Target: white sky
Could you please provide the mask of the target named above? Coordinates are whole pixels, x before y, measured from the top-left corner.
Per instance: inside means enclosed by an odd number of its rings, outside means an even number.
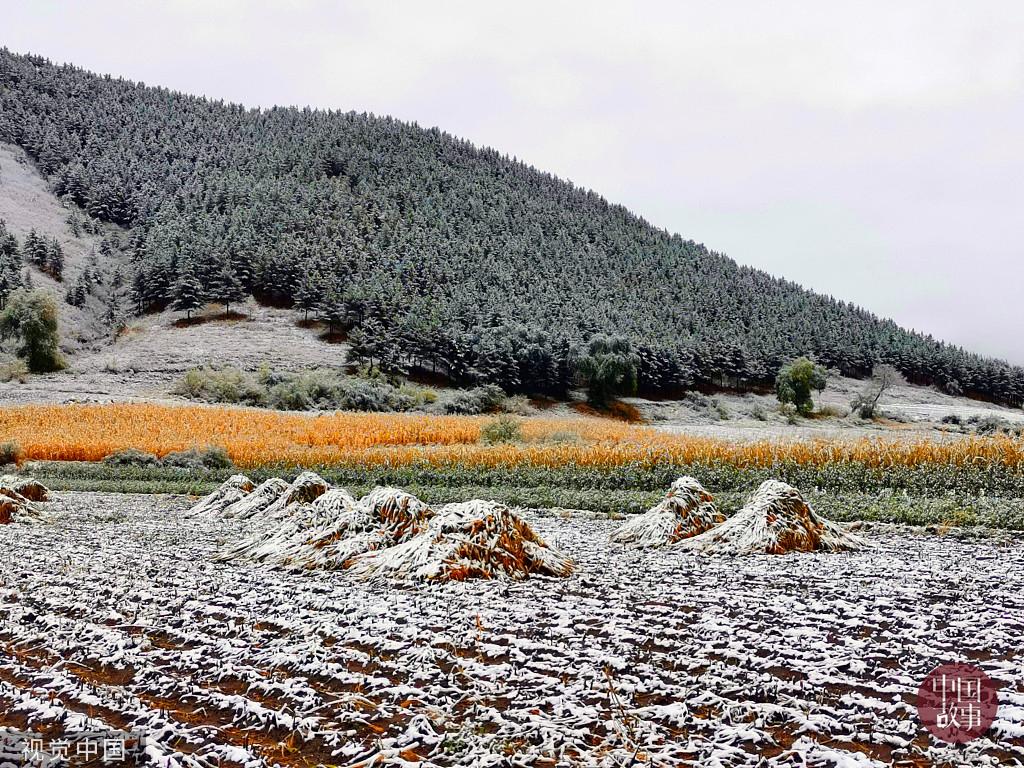
[[[0,45],[136,80],[251,105],[310,105],[393,115],[489,145],[603,194],[658,225],[813,289],[859,303],[884,316],[974,350],[1024,362],[1024,2],[902,0],[898,3],[774,2],[386,2],[194,0],[57,2],[0,0]]]

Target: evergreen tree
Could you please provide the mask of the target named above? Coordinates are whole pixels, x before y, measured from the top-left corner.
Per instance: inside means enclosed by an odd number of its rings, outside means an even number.
[[[293,291],[293,304],[295,308],[304,312],[304,321],[308,321],[310,311],[317,309],[322,299],[321,285],[322,279],[315,269],[311,261],[307,261],[300,273],[298,282]],[[333,299],[339,303],[341,311],[340,315],[332,313],[335,322],[344,318],[344,308],[341,304],[341,297],[335,293]]]
[[[64,259],[63,248],[57,240],[53,238],[48,245],[45,260],[44,270],[57,281],[63,281]]]
[[[576,371],[588,391],[588,400],[593,406],[606,407],[616,394],[633,394],[637,386],[638,358],[628,339],[597,335],[590,340],[584,353],[579,356],[576,363]]]
[[[248,110],[136,84],[0,50],[0,141],[20,145],[58,190],[86,211],[80,230],[97,234],[100,219],[124,227],[133,271],[131,299],[141,311],[163,308],[175,293],[195,295],[215,283],[222,265],[215,259],[181,259],[180,254],[226,254],[242,287],[259,299],[310,311],[312,284],[302,276],[314,262],[331,328],[379,326],[394,365],[429,365],[460,383],[493,376],[512,388],[552,387],[567,381],[565,346],[580,347],[601,330],[629,340],[636,352],[638,385],[651,394],[704,385],[743,387],[768,385],[787,360],[807,352],[848,376],[867,377],[876,363],[890,364],[910,381],[1012,405],[1024,401],[1024,369],[977,355],[903,328],[860,308],[743,266],[695,242],[658,230],[620,206],[517,161],[435,130],[372,115],[295,109]],[[21,250],[25,262],[43,268],[48,234],[30,233]],[[116,257],[119,246],[108,232],[100,251],[105,266]],[[342,302],[328,296],[330,285],[344,286]],[[521,324],[544,335],[521,338]],[[426,306],[432,320],[418,322]],[[547,364],[563,371],[548,377]]]
[[[212,281],[212,290],[208,298],[225,305],[225,314],[230,314],[230,304],[245,300],[247,294],[239,278],[231,261],[227,259],[223,259],[219,270]]]
[[[206,298],[204,289],[197,275],[193,259],[183,259],[177,277],[170,288],[170,296],[171,306],[174,310],[186,312],[186,319],[191,319],[191,312],[200,309],[205,303]]]

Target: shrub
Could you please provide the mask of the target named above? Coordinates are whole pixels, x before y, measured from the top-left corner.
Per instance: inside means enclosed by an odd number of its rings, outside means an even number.
[[[337,407],[344,410],[369,411],[404,411],[409,410],[417,404],[415,397],[396,388],[384,381],[366,381],[355,379],[346,382],[339,387],[335,402]]]
[[[432,404],[437,401],[438,395],[436,391],[426,387],[421,387],[407,382],[402,384],[398,388],[398,394],[402,397],[407,398],[413,402],[416,406]]]
[[[396,387],[383,376],[348,377],[327,369],[316,369],[295,373],[274,372],[264,365],[255,376],[230,367],[220,369],[200,368],[190,370],[179,382],[175,391],[192,399],[225,403],[241,403],[283,410],[344,410],[388,412],[406,411],[437,399],[436,392],[408,383]]]
[[[524,416],[528,416],[534,411],[528,399],[525,395],[515,395],[506,398],[501,407],[504,412]]]
[[[784,405],[792,404],[800,414],[807,415],[813,412],[814,405],[811,394],[812,390],[821,391],[825,389],[827,377],[825,370],[806,357],[802,357],[793,361],[781,369],[776,380],[776,392],[779,402]]]
[[[175,388],[175,393],[184,395],[192,399],[220,403],[260,405],[264,402],[265,394],[248,374],[231,366],[217,369],[209,367],[192,369],[186,373]]]
[[[891,365],[879,364],[874,367],[871,378],[860,393],[852,400],[851,407],[854,411],[858,412],[862,419],[874,419],[879,400],[885,392],[895,386],[907,384],[901,373]]]
[[[816,415],[823,418],[841,418],[846,416],[848,412],[837,406],[829,405],[824,405],[817,410]]]
[[[155,454],[133,448],[128,448],[116,452],[107,456],[103,459],[103,463],[110,466],[157,466],[160,462],[158,458]]]
[[[639,359],[633,350],[630,341],[626,338],[597,335],[591,339],[585,352],[574,359],[574,367],[577,375],[586,387],[588,403],[596,407],[606,407],[617,394],[631,394],[636,391]]]
[[[195,448],[169,453],[163,457],[161,462],[164,466],[168,466],[192,469],[226,469],[232,467],[233,463],[225,450],[218,446],[210,446],[202,450]]]
[[[0,336],[17,338],[19,346],[16,354],[24,359],[30,371],[39,373],[61,370],[66,366],[59,349],[58,316],[57,305],[50,293],[42,289],[31,290],[19,289],[10,294],[6,306],[0,314]]]
[[[28,367],[24,361],[19,359],[15,359],[0,364],[0,382],[9,382],[16,379],[19,383],[26,383],[29,372]]]
[[[0,465],[11,464],[15,464],[19,463],[23,455],[20,445],[14,441],[7,441],[0,444]]]
[[[962,420],[959,415],[955,414],[950,414],[945,416],[941,419],[941,423],[959,426],[962,425]]]
[[[968,419],[968,423],[974,426],[974,429],[980,434],[993,434],[1001,430],[1005,431],[1008,426],[1008,422],[1001,418],[993,415],[982,416],[984,417],[973,416]]]
[[[768,412],[761,403],[756,403],[751,410],[751,416],[755,419],[761,421],[768,421],[769,417]]]
[[[453,414],[476,415],[495,411],[504,403],[506,396],[503,390],[498,386],[490,384],[468,390],[460,390],[445,406],[446,413]]]
[[[481,429],[481,440],[487,444],[511,443],[521,441],[522,437],[521,424],[518,420],[508,415],[502,415],[486,423]]]

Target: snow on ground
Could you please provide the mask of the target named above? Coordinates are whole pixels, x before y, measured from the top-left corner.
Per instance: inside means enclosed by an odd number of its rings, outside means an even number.
[[[668,548],[641,552],[608,543],[615,522],[532,515],[527,519],[546,540],[579,562],[572,578],[432,584],[359,581],[346,572],[297,573],[212,561],[216,550],[244,534],[245,520],[184,517],[193,500],[177,497],[58,493],[49,524],[0,527],[0,645],[0,726],[38,729],[107,727],[147,729],[161,765],[464,765],[609,766],[642,765],[1012,765],[1024,759],[1024,543],[997,539],[966,540],[872,531],[877,548],[861,553],[715,558]],[[931,742],[916,720],[912,697],[924,675],[941,662],[957,659],[976,663],[1003,685],[1001,717],[988,737],[953,752]]]

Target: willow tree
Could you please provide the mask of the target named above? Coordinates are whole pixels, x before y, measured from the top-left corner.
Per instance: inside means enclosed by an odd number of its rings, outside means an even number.
[[[18,343],[17,356],[24,358],[30,371],[38,373],[62,370],[66,365],[59,349],[58,316],[57,304],[50,293],[42,289],[31,290],[20,289],[12,292],[5,307],[0,314],[0,334],[5,338],[16,338]]]

